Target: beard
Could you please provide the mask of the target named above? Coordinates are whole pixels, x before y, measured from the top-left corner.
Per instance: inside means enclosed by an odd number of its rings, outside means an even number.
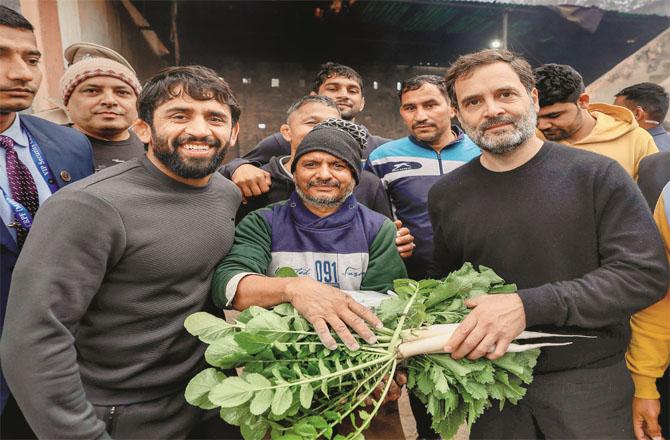
[[[231,143],[227,142],[222,146],[220,140],[212,136],[200,138],[188,135],[183,135],[176,138],[169,142],[167,138],[158,136],[152,127],[152,138],[156,140],[153,145],[153,150],[154,154],[158,160],[180,177],[189,179],[205,177],[214,173],[221,165]],[[187,144],[196,142],[206,144],[215,150],[214,156],[210,158],[205,157],[196,159],[192,158],[186,159],[181,156],[178,149]]]
[[[295,189],[298,195],[305,204],[310,204],[319,208],[326,209],[336,208],[342,205],[347,198],[352,195],[355,184],[353,180],[348,188],[342,193],[331,196],[314,197],[304,192],[296,185]],[[318,179],[310,181],[307,185],[308,189],[314,186],[331,186],[337,188],[341,187],[341,183],[333,179],[325,181]]]
[[[486,120],[476,127],[467,125],[462,122],[462,127],[471,140],[482,149],[492,154],[499,155],[505,154],[515,150],[535,135],[537,115],[531,103],[526,113],[518,117],[511,116],[511,115],[492,118]],[[486,130],[494,125],[510,123],[515,127],[511,132],[507,132],[499,134],[487,134]]]

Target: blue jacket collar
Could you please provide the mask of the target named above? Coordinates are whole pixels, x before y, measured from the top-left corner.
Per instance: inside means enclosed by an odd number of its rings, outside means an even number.
[[[456,125],[451,126],[452,131],[456,134],[456,138],[445,146],[444,148],[448,148],[461,142],[464,138],[464,132],[460,127]],[[431,146],[416,138],[412,135],[408,136],[410,141],[416,145],[426,149],[433,150]]]

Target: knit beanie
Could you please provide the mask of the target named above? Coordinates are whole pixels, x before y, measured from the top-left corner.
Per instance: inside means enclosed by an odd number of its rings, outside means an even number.
[[[60,81],[60,87],[64,104],[67,105],[74,90],[80,83],[90,78],[100,76],[110,76],[121,80],[128,84],[134,91],[138,97],[141,90],[140,82],[134,72],[119,62],[106,58],[86,58],[76,62],[67,68]]]
[[[367,143],[367,130],[363,127],[348,121],[344,121],[340,119],[331,118],[316,125],[304,138],[298,146],[294,159],[291,165],[291,172],[294,173],[298,162],[301,156],[313,151],[321,151],[332,155],[342,160],[349,165],[357,185],[360,179],[362,151]]]

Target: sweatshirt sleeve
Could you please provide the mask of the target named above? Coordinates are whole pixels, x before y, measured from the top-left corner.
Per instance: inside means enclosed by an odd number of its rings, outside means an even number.
[[[3,372],[16,399],[31,427],[39,438],[53,438],[88,439],[109,438],[105,430],[105,424],[96,417],[92,404],[87,400],[80,376],[75,339],[76,327],[93,301],[108,268],[116,264],[123,255],[126,239],[123,223],[117,211],[104,201],[84,191],[62,191],[50,198],[40,209],[14,271],[0,349]]]
[[[362,280],[361,285],[361,290],[369,290],[384,293],[393,287],[393,279],[407,278],[407,272],[395,244],[396,228],[392,221],[387,219],[383,223],[381,228],[372,243],[369,250],[369,261],[367,270]]]
[[[271,260],[271,227],[256,210],[243,218],[236,228],[233,246],[228,254],[217,267],[214,274],[212,284],[212,293],[215,305],[220,308],[224,308],[232,302],[239,282],[243,277],[249,274],[260,274],[265,275]]]
[[[251,164],[256,166],[260,166],[259,165],[243,158],[235,158],[219,169],[220,173],[225,177],[230,180],[237,169],[241,166],[247,164]]]
[[[662,300],[643,310],[633,315],[630,322],[632,331],[630,343],[626,355],[626,360],[635,385],[635,396],[644,399],[658,399],[660,396],[656,387],[656,379],[661,377],[670,362],[670,291]],[[657,204],[654,214],[655,219],[665,245],[666,254],[670,257],[670,227],[666,214],[663,196]],[[670,192],[667,188],[665,192]]]
[[[534,288],[522,289],[518,292],[524,305],[528,328],[536,325],[573,326],[585,328],[601,328],[628,320],[632,314],[652,304],[664,296],[668,285],[668,264],[659,235],[648,208],[635,184],[619,164],[613,162],[595,176],[593,185],[594,211],[600,259],[600,267],[575,279],[548,283]]]

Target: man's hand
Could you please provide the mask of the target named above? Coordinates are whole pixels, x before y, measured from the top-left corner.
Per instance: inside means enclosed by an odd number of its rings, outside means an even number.
[[[394,223],[397,229],[396,239],[395,241],[397,248],[398,252],[402,258],[407,258],[411,256],[415,247],[414,238],[407,227],[403,227],[401,220],[395,220]]]
[[[368,343],[373,344],[378,340],[366,323],[380,328],[384,325],[374,313],[338,289],[328,286],[308,277],[298,277],[291,280],[285,289],[284,299],[292,304],[297,311],[312,324],[324,345],[330,349],[335,349],[337,344],[330,332],[329,325],[349,349],[354,350],[361,348],[349,330],[349,326]]]
[[[402,388],[407,382],[407,376],[405,372],[397,370],[389,386],[389,390],[382,404],[383,405],[397,400],[401,397]],[[366,406],[370,406],[374,403],[373,400],[379,400],[389,378],[387,375],[377,386],[373,392],[372,397],[366,398],[365,403]]]
[[[467,356],[471,361],[485,356],[492,360],[499,358],[505,354],[508,346],[525,329],[525,312],[520,297],[515,293],[513,294],[505,294],[485,295],[466,300],[465,305],[473,310],[463,320],[445,346],[445,352],[450,352],[453,359],[459,359]]]
[[[240,189],[244,197],[247,198],[254,196],[258,196],[269,191],[271,184],[271,174],[251,164],[243,164],[238,167],[232,175],[231,179]]]
[[[643,399],[634,397],[632,404],[633,427],[636,440],[662,440],[661,427],[658,422],[658,418],[660,413],[660,399]]]

